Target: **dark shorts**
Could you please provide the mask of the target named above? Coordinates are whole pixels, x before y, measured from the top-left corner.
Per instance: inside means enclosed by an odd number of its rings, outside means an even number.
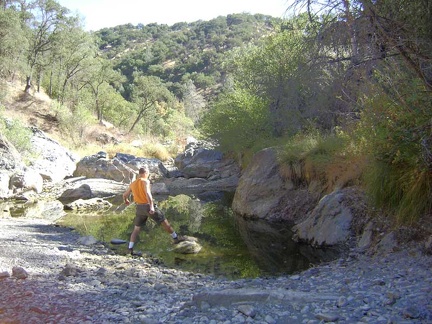
[[[146,222],[148,218],[149,217],[158,224],[161,224],[165,219],[163,212],[156,207],[155,206],[155,211],[153,215],[149,213],[150,209],[150,205],[148,204],[137,204],[136,207],[136,215],[134,221],[134,225],[140,227],[146,224]]]

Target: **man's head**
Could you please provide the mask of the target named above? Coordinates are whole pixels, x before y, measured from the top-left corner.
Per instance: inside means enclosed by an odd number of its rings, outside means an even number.
[[[149,169],[147,165],[145,165],[139,169],[139,175],[142,175],[146,173],[148,174],[149,173]]]

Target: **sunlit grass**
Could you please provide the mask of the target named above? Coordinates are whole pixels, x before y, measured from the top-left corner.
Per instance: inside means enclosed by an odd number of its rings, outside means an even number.
[[[299,134],[291,138],[280,148],[278,156],[281,164],[280,171],[283,177],[299,185],[301,184],[308,185],[314,182],[318,182],[322,191],[327,192],[350,185],[354,184],[359,182],[365,163],[364,159],[352,150],[352,141],[346,134],[342,133],[327,135],[322,135],[317,132]]]

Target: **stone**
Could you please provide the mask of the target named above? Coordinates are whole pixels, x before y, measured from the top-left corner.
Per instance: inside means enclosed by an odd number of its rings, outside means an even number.
[[[7,278],[11,277],[10,276],[10,273],[7,271],[2,271],[4,272],[0,272],[0,280]]]
[[[232,207],[235,212],[242,215],[247,215],[251,217],[264,218],[277,206],[282,198],[286,193],[284,180],[279,172],[279,165],[277,161],[277,155],[275,149],[265,149],[255,154],[251,162],[244,171],[240,179],[233,201]]]
[[[81,199],[89,199],[94,197],[91,189],[89,185],[87,184],[82,184],[82,185],[76,188],[70,189],[65,190],[58,199],[60,201],[65,204],[68,204],[76,200]]]
[[[55,183],[73,175],[76,168],[77,156],[62,146],[56,141],[47,136],[44,132],[35,127],[31,127],[33,134],[31,138],[31,151],[37,155],[36,159],[31,161],[31,168],[38,172],[42,177],[44,179]]]
[[[202,247],[198,242],[189,240],[188,241],[184,241],[180,242],[177,244],[175,244],[172,250],[177,253],[184,254],[195,254],[201,251]]]
[[[294,240],[299,241],[307,242],[316,247],[327,246],[332,246],[345,243],[351,237],[351,222],[353,218],[351,211],[344,203],[344,195],[343,191],[338,190],[323,197],[315,208],[307,217],[307,219],[293,227],[294,235]]]
[[[99,210],[103,209],[107,210],[111,208],[112,204],[108,201],[105,200],[101,198],[91,198],[89,199],[79,199],[65,205],[64,208],[68,210]]]
[[[0,170],[0,198],[8,198],[10,195],[10,190],[9,185],[10,181],[10,177],[8,173]]]
[[[41,193],[43,188],[43,179],[41,175],[37,171],[33,169],[26,169],[25,171],[17,173],[12,176],[10,180],[10,186],[15,189],[19,189],[22,191],[33,190],[37,193]]]
[[[80,274],[79,273],[83,272],[78,268],[70,264],[67,264],[60,273],[60,275],[68,277],[72,276],[76,276]]]
[[[238,311],[247,316],[250,317],[254,318],[256,315],[256,311],[252,305],[241,305],[237,307]]]
[[[13,267],[12,270],[12,277],[14,277],[18,279],[26,279],[28,277],[28,273],[27,272],[24,268],[20,267]]]
[[[97,242],[97,240],[92,236],[83,236],[78,239],[78,243],[83,245],[87,245],[87,246],[96,244]]]

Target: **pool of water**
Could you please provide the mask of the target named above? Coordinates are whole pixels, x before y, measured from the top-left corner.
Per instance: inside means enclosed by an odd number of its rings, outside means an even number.
[[[290,231],[280,225],[272,225],[262,221],[247,221],[236,216],[230,208],[233,194],[228,193],[217,195],[217,200],[203,201],[193,196],[181,195],[167,197],[158,200],[158,207],[164,212],[166,217],[176,231],[182,235],[195,236],[203,247],[198,254],[180,254],[172,252],[172,241],[169,235],[160,226],[149,220],[141,232],[135,249],[157,259],[167,266],[182,270],[232,278],[251,278],[261,276],[269,276],[294,273],[309,268],[312,261],[302,253],[301,246],[292,243]],[[73,227],[83,235],[92,235],[103,242],[110,242],[114,237],[128,241],[133,228],[133,220],[135,213],[135,206],[118,206],[109,211],[89,213],[68,212],[58,223],[63,226]],[[127,254],[127,244],[110,246],[119,254]]]

